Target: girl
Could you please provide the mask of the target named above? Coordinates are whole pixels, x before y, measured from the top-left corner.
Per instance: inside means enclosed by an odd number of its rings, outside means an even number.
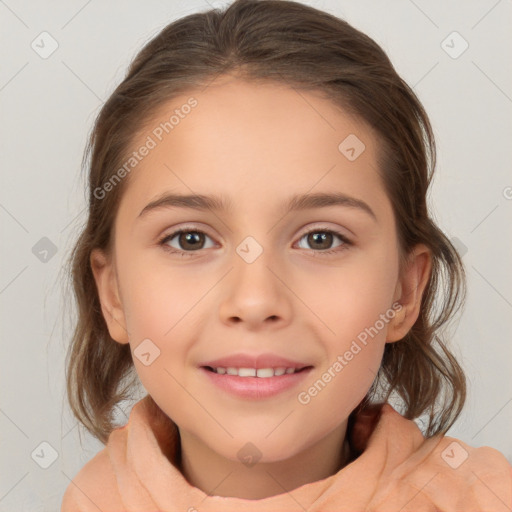
[[[464,270],[457,251],[428,215],[426,196],[436,160],[432,130],[421,104],[374,41],[336,17],[290,0],[237,0],[226,9],[191,15],[170,24],[138,53],[125,78],[102,108],[90,139],[89,218],[72,255],[72,272],[79,316],[69,356],[67,382],[71,409],[88,430],[106,445],[75,477],[65,493],[61,511],[360,511],[509,510],[512,505],[512,469],[502,454],[491,448],[474,448],[445,435],[460,413],[465,402],[465,377],[440,335],[440,329],[457,311],[464,301]],[[138,378],[148,394],[134,405],[124,428],[115,428],[111,416],[118,402],[130,398]],[[387,402],[392,398],[401,404],[401,414]],[[424,434],[413,420],[425,421]]]

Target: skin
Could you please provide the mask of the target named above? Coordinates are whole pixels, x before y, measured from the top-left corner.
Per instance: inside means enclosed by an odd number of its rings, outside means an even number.
[[[421,298],[432,266],[428,249],[420,244],[411,253],[408,265],[399,276],[399,251],[393,211],[377,170],[378,142],[373,130],[316,93],[298,91],[278,83],[255,84],[230,75],[219,78],[204,90],[195,90],[164,105],[149,127],[155,127],[194,95],[199,105],[132,170],[116,216],[113,254],[94,250],[90,259],[110,336],[118,343],[129,343],[133,351],[147,337],[160,349],[160,355],[148,367],[133,357],[140,380],[157,404],[179,426],[182,445],[181,471],[191,484],[212,495],[254,499],[269,497],[330,476],[347,464],[343,448],[348,416],[368,392],[380,365],[385,344],[403,339],[418,317]],[[311,375],[298,387],[261,401],[236,398],[211,385],[198,368],[199,363],[236,352],[270,352],[314,365]],[[296,396],[314,383],[343,354],[362,331],[375,323],[396,302],[403,307],[337,375],[308,404],[300,404]],[[233,211],[162,208],[137,218],[143,207],[166,192],[226,195],[232,203]],[[341,192],[367,202],[377,219],[358,209],[341,206],[303,210],[282,216],[281,209],[293,193]],[[158,242],[163,236],[188,225],[206,231],[195,251],[175,237],[167,245],[192,255],[183,257],[166,251]],[[367,148],[355,161],[349,161],[337,147],[350,134],[356,134]],[[249,265],[235,250],[248,235],[254,238],[264,251]],[[347,246],[335,235],[319,246],[304,234],[313,228],[336,230],[353,242]],[[261,459],[251,468],[241,463],[236,453],[250,441],[261,451]],[[133,147],[139,147],[153,128],[148,129]],[[339,250],[333,254],[321,255],[321,248]]]

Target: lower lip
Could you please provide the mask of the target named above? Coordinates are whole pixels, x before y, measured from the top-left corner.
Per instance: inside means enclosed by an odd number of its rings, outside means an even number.
[[[236,396],[247,399],[262,399],[269,398],[296,386],[311,372],[312,366],[297,373],[283,375],[265,378],[255,377],[240,377],[236,375],[219,374],[202,367],[199,369],[207,374],[208,378],[218,387]]]

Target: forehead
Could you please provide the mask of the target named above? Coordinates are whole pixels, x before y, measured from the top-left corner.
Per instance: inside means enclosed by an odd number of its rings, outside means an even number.
[[[304,91],[276,82],[252,82],[226,75],[201,89],[193,89],[164,103],[138,136],[134,149],[151,139],[153,146],[141,160],[129,177],[129,183],[123,200],[142,209],[149,200],[165,192],[174,191],[203,194],[217,193],[251,209],[251,202],[258,202],[261,206],[272,198],[286,197],[298,193],[336,188],[371,201],[384,193],[377,168],[377,140],[371,129],[359,120],[349,115],[317,91]]]

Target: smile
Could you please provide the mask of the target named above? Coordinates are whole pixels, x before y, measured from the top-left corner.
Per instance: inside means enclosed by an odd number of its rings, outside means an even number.
[[[268,399],[298,387],[303,381],[313,368],[312,366],[304,367],[300,369],[289,367],[266,368],[226,367],[213,367],[203,366],[199,368],[208,380],[208,384],[213,384],[216,388],[233,396],[248,400],[259,400]]]
[[[287,368],[283,367],[273,368],[254,368],[218,367],[214,368],[210,367],[205,367],[209,370],[221,375],[227,374],[242,377],[251,377],[266,378],[288,374],[298,373],[306,368],[297,369],[299,368]]]

